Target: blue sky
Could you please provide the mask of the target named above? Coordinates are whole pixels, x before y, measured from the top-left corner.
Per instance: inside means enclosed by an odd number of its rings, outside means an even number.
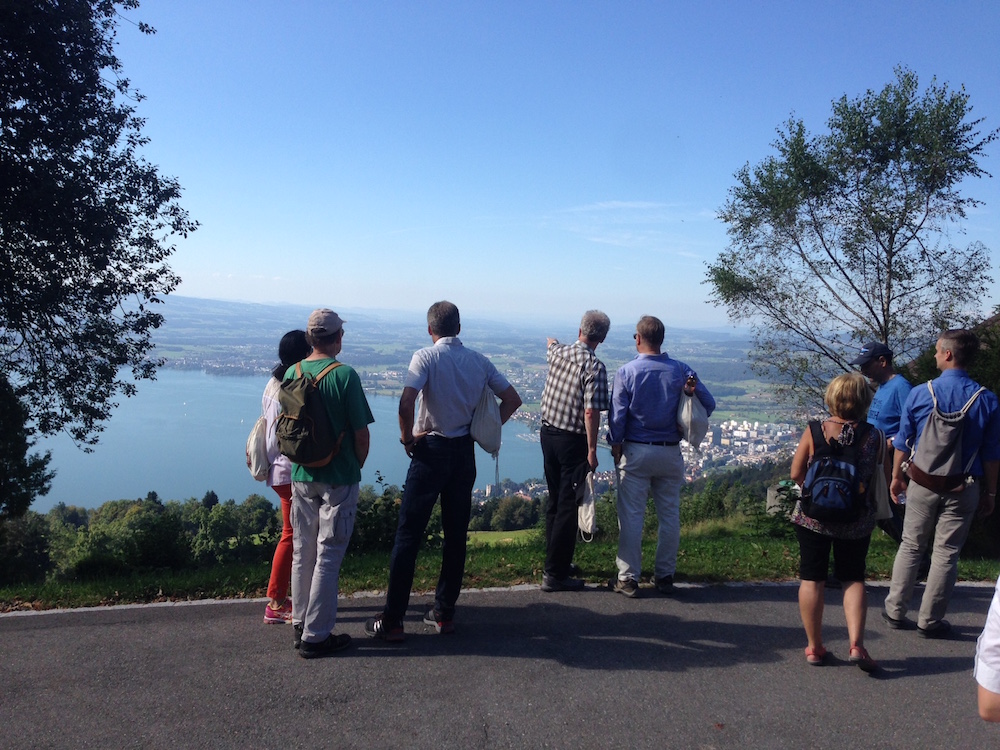
[[[933,78],[966,89],[986,131],[1000,126],[1000,4],[993,2],[434,2],[372,2],[225,0],[146,0],[128,16],[157,27],[151,38],[123,23],[118,48],[128,76],[146,97],[138,111],[147,118],[147,157],[184,186],[183,204],[203,226],[179,245],[171,263],[184,280],[178,294],[219,299],[421,311],[438,298],[452,299],[464,313],[498,320],[532,318],[575,326],[582,311],[596,306],[630,327],[641,314],[656,314],[670,327],[725,325],[725,312],[708,304],[704,265],[727,246],[725,227],[716,217],[740,167],[770,155],[776,129],[794,114],[814,132],[823,131],[833,99],[880,89],[894,78],[894,65],[908,65],[926,85]],[[996,178],[966,184],[965,191],[987,203],[965,223],[966,241],[981,240],[1000,258],[1000,188]],[[984,168],[1000,176],[1000,146],[992,144]]]

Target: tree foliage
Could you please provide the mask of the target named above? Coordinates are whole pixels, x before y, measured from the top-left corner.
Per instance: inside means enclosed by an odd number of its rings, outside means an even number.
[[[175,236],[184,236],[198,226],[179,205],[180,186],[142,158],[144,120],[135,113],[141,97],[124,76],[114,45],[121,10],[136,9],[139,0],[8,0],[0,5],[0,377],[10,383],[27,412],[29,434],[66,431],[82,445],[94,443],[119,394],[133,395],[136,381],[153,377],[159,362],[151,356],[150,334],[163,320],[152,308],[180,281],[166,263]]]
[[[0,523],[9,518],[18,518],[24,515],[35,497],[48,494],[52,475],[47,469],[51,454],[29,454],[31,443],[25,425],[26,413],[9,384],[0,377]]]
[[[825,135],[811,136],[801,120],[790,119],[774,144],[777,153],[754,167],[742,167],[720,216],[728,225],[730,245],[707,269],[714,302],[726,308],[732,320],[750,322],[756,340],[751,362],[756,372],[773,380],[802,403],[815,403],[831,376],[846,370],[862,342],[877,340],[887,344],[903,362],[933,342],[941,328],[969,324],[980,316],[978,305],[990,281],[988,250],[978,241],[959,248],[953,241],[964,232],[959,222],[980,202],[959,192],[963,179],[989,176],[979,165],[986,145],[996,139],[998,131],[980,134],[981,119],[970,119],[972,108],[964,88],[955,91],[934,82],[921,93],[915,73],[898,67],[895,80],[877,93],[870,91],[859,98],[835,100]]]

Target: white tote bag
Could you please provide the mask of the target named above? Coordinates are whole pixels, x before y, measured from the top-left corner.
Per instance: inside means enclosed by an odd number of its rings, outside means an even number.
[[[496,459],[501,446],[502,427],[499,406],[495,395],[487,383],[482,393],[479,402],[474,411],[472,421],[470,425],[470,434],[478,445]]]
[[[708,431],[708,416],[705,408],[696,396],[689,396],[682,392],[678,406],[677,421],[682,437],[696,452],[700,454],[700,446]]]
[[[266,416],[261,415],[255,423],[248,437],[246,448],[246,457],[247,465],[251,474],[256,481],[266,481],[269,473],[270,463],[268,459],[266,442],[267,424]]]
[[[578,525],[581,539],[585,542],[592,542],[597,529],[596,520],[596,499],[593,486],[594,478],[593,472],[588,472],[586,476],[584,492],[578,508]]]

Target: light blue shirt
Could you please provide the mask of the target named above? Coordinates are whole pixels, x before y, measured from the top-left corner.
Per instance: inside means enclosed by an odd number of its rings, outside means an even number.
[[[896,435],[899,430],[899,423],[907,398],[912,386],[902,375],[897,374],[884,384],[880,385],[873,398],[869,408],[867,421],[883,432],[888,439]]]
[[[417,350],[411,359],[404,385],[418,391],[420,396],[414,430],[450,438],[468,435],[473,413],[487,384],[498,396],[510,387],[510,383],[485,356],[465,348],[457,337],[442,337],[432,346]]]
[[[670,358],[666,352],[657,355],[640,353],[631,361],[619,368],[614,380],[609,417],[609,439],[612,444],[619,444],[625,441],[649,443],[658,442],[680,442],[681,434],[677,424],[677,411],[685,380],[695,372],[684,363]],[[710,416],[717,403],[704,384],[699,380],[694,393]]]

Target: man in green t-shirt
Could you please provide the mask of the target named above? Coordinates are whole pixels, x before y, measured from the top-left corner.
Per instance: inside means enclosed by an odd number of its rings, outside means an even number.
[[[351,367],[342,364],[329,372],[319,383],[318,387],[335,435],[344,434],[339,451],[324,467],[306,467],[293,463],[291,521],[294,537],[292,576],[293,623],[300,656],[307,658],[326,656],[347,647],[351,640],[348,634],[333,635],[337,612],[340,567],[354,527],[362,468],[368,455],[370,438],[368,426],[374,419],[357,374]],[[302,372],[315,376],[334,363],[342,348],[343,320],[330,309],[317,309],[310,315],[306,330],[307,340],[314,350],[301,364]],[[297,377],[294,365],[286,373],[285,380]]]

